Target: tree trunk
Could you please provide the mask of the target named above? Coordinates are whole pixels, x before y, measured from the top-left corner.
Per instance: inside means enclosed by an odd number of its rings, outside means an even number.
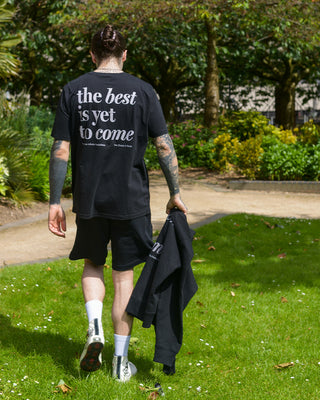
[[[295,96],[296,82],[288,82],[278,84],[275,89],[275,124],[280,127],[280,126],[286,129],[293,129],[295,125]]]
[[[208,127],[212,126],[218,123],[219,111],[219,73],[217,61],[216,46],[216,39],[212,23],[208,20],[206,20],[207,40],[207,67],[205,79],[205,100],[204,121],[204,125]]]
[[[159,90],[160,101],[165,119],[168,121],[172,122],[175,118],[175,101],[176,91],[174,90],[165,90],[163,91]]]

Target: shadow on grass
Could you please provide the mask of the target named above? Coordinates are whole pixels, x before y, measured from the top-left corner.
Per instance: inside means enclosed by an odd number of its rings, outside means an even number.
[[[293,285],[297,286],[300,284],[307,287],[320,287],[320,271],[315,262],[310,260],[300,261],[293,258],[285,259],[276,259],[271,257],[260,262],[258,258],[253,261],[243,260],[237,260],[229,261],[224,265],[220,265],[214,270],[207,271],[199,269],[194,273],[198,284],[201,288],[201,281],[209,279],[213,284],[225,284],[229,287],[231,283],[241,283],[254,284],[254,290],[260,290],[264,291],[266,287],[271,290],[279,290],[276,284],[287,285]]]
[[[85,341],[79,342],[70,340],[59,334],[54,334],[49,332],[29,331],[21,327],[16,327],[11,324],[12,319],[0,314],[0,344],[2,348],[6,349],[7,353],[12,349],[12,357],[17,357],[16,352],[23,356],[49,355],[52,359],[53,363],[58,367],[62,367],[66,373],[76,376],[80,373],[80,377],[85,379],[89,373],[80,370],[79,365],[79,360]],[[103,361],[102,369],[106,371],[111,377],[111,366],[114,349],[113,345],[106,343],[103,350]],[[135,362],[133,355],[132,362],[136,363],[142,376],[150,376],[150,370],[153,364],[150,360],[139,359]]]

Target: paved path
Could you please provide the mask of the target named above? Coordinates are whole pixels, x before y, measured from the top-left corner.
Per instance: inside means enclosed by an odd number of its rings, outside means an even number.
[[[189,210],[188,217],[189,224],[194,228],[218,218],[223,215],[237,213],[246,213],[269,216],[320,219],[320,194],[292,193],[232,190],[216,185],[212,185],[187,181],[182,181],[181,186],[182,197]],[[74,215],[71,211],[71,200],[65,200],[64,205],[67,217],[67,235],[65,239],[54,236],[47,230],[47,213],[28,219],[5,225],[0,228],[0,266],[45,261],[67,256],[72,246],[75,234]],[[154,229],[160,230],[166,218],[165,207],[168,200],[168,191],[164,179],[157,178],[150,181],[152,220]]]

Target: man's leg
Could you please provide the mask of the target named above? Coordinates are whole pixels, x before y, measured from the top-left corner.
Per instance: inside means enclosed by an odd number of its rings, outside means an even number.
[[[125,310],[127,306],[133,290],[133,269],[126,271],[118,271],[114,270],[112,271],[114,290],[114,298],[112,310],[112,318],[114,329],[114,333],[118,335],[129,336],[131,333],[133,322],[133,317],[127,314]]]
[[[104,265],[96,265],[88,259],[85,259],[82,280],[82,286],[83,292],[89,324],[88,335],[88,339],[84,349],[80,358],[80,367],[87,371],[94,371],[99,368],[100,368],[102,360],[101,354],[104,343],[104,339],[101,318],[102,320],[102,308],[105,295],[105,290],[103,269]]]
[[[84,264],[84,268],[82,276],[82,287],[85,304],[89,301],[96,300],[103,302],[105,295],[105,291],[104,276],[103,272],[105,267],[102,265],[97,266],[89,260],[85,258]]]
[[[122,381],[126,381],[136,374],[137,370],[135,366],[128,361],[128,351],[133,321],[133,317],[131,316],[125,311],[133,290],[133,269],[126,271],[119,271],[113,270],[114,298],[112,309],[112,318],[114,329],[114,333],[115,351],[113,361],[113,377]]]

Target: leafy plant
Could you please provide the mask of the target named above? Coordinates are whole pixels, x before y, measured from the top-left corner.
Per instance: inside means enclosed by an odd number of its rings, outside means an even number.
[[[4,188],[1,192],[2,195],[19,202],[23,201],[38,200],[44,201],[48,199],[48,195],[49,185],[48,178],[50,150],[52,142],[51,133],[51,125],[53,121],[53,114],[45,109],[29,107],[28,98],[25,94],[8,99],[2,93],[0,108],[0,114],[1,118],[0,123],[0,155],[5,161],[8,173],[5,176]]]
[[[264,151],[261,146],[262,141],[262,137],[260,134],[259,136],[251,137],[245,141],[241,142],[236,146],[237,164],[238,169],[246,176],[250,179],[255,179],[259,172],[261,167],[261,157]]]
[[[233,138],[238,138],[240,142],[248,139],[248,138],[256,136],[262,134],[268,134],[272,133],[275,127],[269,124],[269,120],[259,112],[251,111],[247,112],[241,111],[236,111],[220,117],[219,131],[224,132],[230,133]]]
[[[299,138],[301,142],[305,144],[314,145],[318,143],[320,139],[320,130],[319,126],[316,125],[313,120],[309,120],[309,121],[303,124],[298,130]]]
[[[302,180],[306,175],[306,166],[308,165],[309,159],[308,149],[304,146],[300,144],[294,145],[287,145],[283,143],[277,143],[268,147],[268,151],[263,152],[259,177],[263,179],[274,180]]]
[[[236,160],[236,156],[238,145],[239,147],[239,142],[237,138],[232,138],[230,133],[222,133],[215,138],[213,142],[214,143],[213,158],[212,167],[217,170],[222,172],[227,171],[231,169],[233,164],[235,164]]]

